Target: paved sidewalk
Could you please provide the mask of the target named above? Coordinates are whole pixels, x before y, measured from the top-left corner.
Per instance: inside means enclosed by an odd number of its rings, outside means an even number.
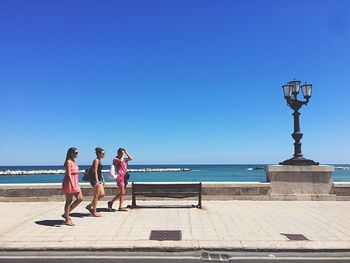
[[[186,251],[203,249],[208,250],[222,250],[237,251],[241,250],[284,251],[338,251],[345,250],[350,251],[350,202],[338,201],[334,202],[280,201],[203,201],[204,209],[190,208],[145,208],[133,209],[126,212],[108,212],[106,208],[107,199],[98,203],[103,217],[99,218],[91,217],[85,207],[88,202],[83,202],[70,216],[76,225],[72,227],[64,225],[61,216],[64,202],[50,202],[0,203],[0,250],[108,250],[131,251]],[[182,241],[149,241],[151,230],[182,230]],[[171,204],[192,204],[192,201],[153,201],[139,201],[140,205]],[[303,234],[310,241],[291,241],[280,233],[289,234]]]

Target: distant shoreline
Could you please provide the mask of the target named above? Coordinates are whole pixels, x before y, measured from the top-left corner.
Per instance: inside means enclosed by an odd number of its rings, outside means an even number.
[[[21,175],[42,174],[64,174],[66,170],[59,169],[57,170],[29,170],[31,171],[25,170],[12,170],[0,171],[0,175]],[[189,168],[140,168],[138,169],[128,169],[128,172],[178,172],[191,171],[191,169]],[[106,173],[110,171],[108,170],[102,170],[102,172]],[[85,170],[79,170],[79,173],[84,173]]]

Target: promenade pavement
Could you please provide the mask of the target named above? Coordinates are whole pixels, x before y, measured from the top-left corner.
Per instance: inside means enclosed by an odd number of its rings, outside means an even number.
[[[131,209],[126,212],[108,212],[106,208],[107,198],[99,202],[100,211],[103,216],[99,218],[92,217],[85,208],[88,202],[84,202],[70,214],[75,226],[65,226],[60,215],[63,213],[63,202],[6,202],[0,203],[0,249],[9,251],[14,250],[105,250],[128,251],[184,251],[199,250],[256,251],[350,251],[350,202],[340,201],[203,201],[203,209],[191,208],[145,208]],[[151,230],[182,230],[182,241],[149,241]],[[157,205],[191,204],[196,202],[191,200],[169,201],[150,200],[137,202],[142,205]],[[291,241],[284,234],[303,234],[309,241]]]

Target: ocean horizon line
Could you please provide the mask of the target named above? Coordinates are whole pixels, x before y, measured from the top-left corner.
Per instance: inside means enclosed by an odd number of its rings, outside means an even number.
[[[269,165],[271,164],[263,163],[132,163],[129,165]],[[14,167],[19,166],[63,166],[63,164],[29,164],[31,165],[25,164],[20,164],[22,165],[15,164],[17,165],[0,165],[0,167],[5,167],[10,166]],[[92,165],[90,164],[78,164],[81,165],[85,166],[88,165]],[[106,163],[102,163],[105,165],[106,165]]]

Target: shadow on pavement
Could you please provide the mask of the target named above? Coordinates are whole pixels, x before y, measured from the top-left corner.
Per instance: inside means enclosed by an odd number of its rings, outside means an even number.
[[[96,211],[99,212],[111,212],[106,208],[97,208]],[[113,209],[112,208],[112,212],[115,212],[117,210]]]
[[[35,221],[36,224],[45,226],[58,227],[62,227],[60,226],[64,225],[64,221],[62,220],[42,220],[38,221]]]
[[[90,217],[92,215],[89,213],[70,213],[70,215],[68,216],[78,218]]]

